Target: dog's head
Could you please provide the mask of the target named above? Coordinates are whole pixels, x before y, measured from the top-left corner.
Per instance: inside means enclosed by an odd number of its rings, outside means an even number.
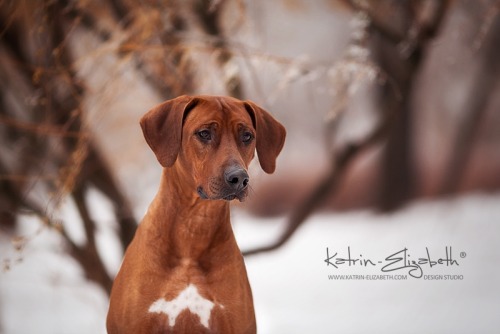
[[[250,101],[242,101],[228,97],[198,96],[182,96],[167,101],[153,108],[140,121],[145,138],[161,165],[166,168],[178,167],[179,173],[184,173],[184,179],[191,179],[193,190],[202,198],[231,200],[237,198],[241,201],[247,196],[249,180],[247,172],[248,166],[256,151],[262,168],[267,173],[273,173],[276,165],[276,159],[284,144],[286,129],[267,112]]]

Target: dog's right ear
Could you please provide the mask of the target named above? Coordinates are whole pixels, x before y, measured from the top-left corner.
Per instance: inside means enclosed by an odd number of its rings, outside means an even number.
[[[156,106],[145,114],[141,119],[140,122],[144,137],[160,163],[164,167],[171,167],[175,162],[181,146],[183,121],[184,117],[188,111],[195,107],[198,99],[184,95],[164,102]]]

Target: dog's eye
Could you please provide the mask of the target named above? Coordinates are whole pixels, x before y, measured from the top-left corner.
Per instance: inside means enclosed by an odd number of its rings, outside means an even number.
[[[197,132],[197,136],[202,140],[204,141],[208,141],[212,139],[212,138],[211,134],[209,130],[201,130]]]
[[[252,141],[254,137],[253,138],[253,134],[249,132],[245,132],[244,134],[243,132],[241,139],[243,143],[248,143]]]

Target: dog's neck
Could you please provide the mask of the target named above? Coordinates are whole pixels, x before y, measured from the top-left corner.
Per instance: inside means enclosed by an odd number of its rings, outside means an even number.
[[[148,229],[156,238],[160,238],[161,242],[155,243],[159,246],[158,253],[173,261],[170,265],[177,265],[176,261],[193,261],[210,262],[210,258],[225,250],[224,246],[235,247],[235,241],[229,218],[229,203],[222,200],[209,200],[201,199],[195,191],[196,187],[188,187],[184,184],[179,183],[180,178],[175,164],[172,168],[164,168],[159,190],[153,202],[148,210],[148,217],[162,217],[161,220],[149,221]]]

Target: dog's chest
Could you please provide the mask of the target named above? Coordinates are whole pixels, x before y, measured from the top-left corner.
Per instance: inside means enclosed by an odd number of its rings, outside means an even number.
[[[155,313],[161,316],[166,316],[166,321],[168,318],[168,327],[173,328],[175,326],[179,316],[184,313],[187,312],[191,314],[191,319],[196,319],[204,328],[209,329],[210,321],[214,307],[224,308],[222,304],[217,304],[210,300],[200,295],[198,288],[193,284],[189,284],[174,298],[170,300],[166,300],[165,298],[159,298],[151,304],[148,310],[149,313]]]

